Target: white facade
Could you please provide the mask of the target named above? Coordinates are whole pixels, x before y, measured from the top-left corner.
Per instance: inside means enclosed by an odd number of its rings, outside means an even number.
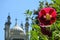
[[[10,28],[9,36],[10,40],[25,40],[25,37],[24,30],[16,24],[11,30]]]

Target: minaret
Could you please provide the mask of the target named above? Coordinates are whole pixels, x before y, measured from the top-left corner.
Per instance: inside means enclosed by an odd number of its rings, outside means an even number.
[[[15,19],[16,23],[15,22],[15,27],[17,24],[17,19]]]
[[[9,35],[10,23],[11,25],[10,19],[11,19],[9,15],[8,14],[7,21],[5,24],[5,29],[4,27],[5,33],[5,40],[9,40]]]
[[[26,36],[26,40],[29,40],[29,33],[28,35],[29,29],[29,24],[28,20],[29,22],[28,17],[26,17],[25,29]]]

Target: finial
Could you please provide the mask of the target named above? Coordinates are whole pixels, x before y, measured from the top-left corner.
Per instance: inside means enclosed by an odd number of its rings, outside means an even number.
[[[23,24],[21,20],[21,25],[23,28]]]
[[[10,13],[9,11],[8,16],[7,18],[10,19]]]
[[[23,23],[21,21],[21,28],[23,28]]]
[[[17,19],[14,20],[16,21],[15,25],[17,25]]]
[[[9,23],[11,18],[10,16],[10,13],[8,13],[8,16],[7,19]]]
[[[4,23],[10,25],[11,23],[10,18],[11,20],[10,13],[8,13],[7,21],[8,22]]]
[[[27,22],[29,20],[27,16],[26,19]]]

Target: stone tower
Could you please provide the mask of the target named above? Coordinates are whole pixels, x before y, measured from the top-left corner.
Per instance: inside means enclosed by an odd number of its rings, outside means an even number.
[[[11,24],[10,19],[11,19],[9,15],[8,14],[7,21],[6,23],[5,21],[5,29],[4,27],[5,35],[5,40],[9,40],[9,36],[10,24]]]
[[[28,20],[29,22],[28,17],[26,17],[25,29],[26,36],[26,40],[29,40],[29,33],[28,35],[29,29],[29,24]]]

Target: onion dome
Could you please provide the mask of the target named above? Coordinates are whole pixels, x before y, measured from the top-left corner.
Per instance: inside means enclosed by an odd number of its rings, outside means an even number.
[[[15,30],[24,31],[17,23],[17,18],[16,21],[15,26],[11,29]]]

